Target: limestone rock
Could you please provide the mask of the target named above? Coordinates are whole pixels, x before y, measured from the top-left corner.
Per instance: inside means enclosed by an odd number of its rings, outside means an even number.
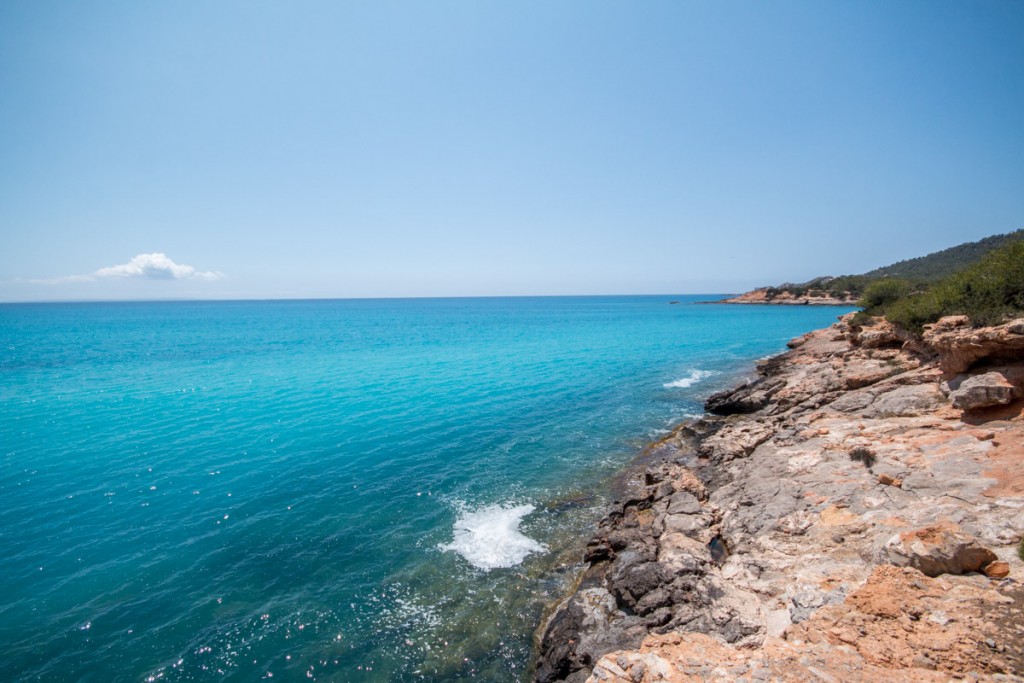
[[[937,385],[928,384],[897,387],[891,391],[879,395],[863,412],[864,417],[873,418],[913,416],[923,414],[945,403],[945,398]]]
[[[997,560],[995,553],[981,545],[977,540],[961,532],[952,525],[933,525],[914,531],[898,534],[889,539],[880,551],[880,559],[893,565],[914,568],[928,576],[935,577],[944,574],[961,574],[979,571],[988,564]]]
[[[600,656],[609,651],[636,648],[649,631],[639,617],[625,617],[617,610],[615,600],[606,589],[599,587],[588,587],[577,592],[559,608],[547,623],[534,679],[539,683],[549,683],[568,679],[574,672],[590,669]]]
[[[774,434],[775,430],[772,424],[759,421],[748,421],[724,425],[718,432],[705,438],[697,448],[697,453],[702,457],[708,458],[714,462],[723,463],[747,456]]]
[[[798,295],[788,291],[764,287],[716,302],[730,304],[763,304],[786,305],[824,305],[847,306],[855,305],[858,299],[848,292],[838,297],[833,296],[823,291],[810,291],[804,294]]]
[[[958,387],[950,392],[949,397],[954,407],[968,411],[999,405],[1004,405],[1009,403],[1021,393],[1002,373],[993,371],[969,377],[960,382]]]
[[[877,478],[879,483],[883,485],[889,486],[893,486],[897,488],[901,488],[903,483],[902,479],[893,476],[885,473],[880,473]]]
[[[948,316],[924,328],[923,341],[928,347],[938,353],[943,370],[949,375],[963,372],[983,359],[995,358],[1003,360],[1017,360],[1024,359],[1024,318],[1014,320],[999,326],[972,329],[966,316]]]
[[[901,346],[907,339],[907,335],[899,330],[883,318],[876,318],[872,325],[860,328],[851,339],[855,345],[865,349],[872,349]]]

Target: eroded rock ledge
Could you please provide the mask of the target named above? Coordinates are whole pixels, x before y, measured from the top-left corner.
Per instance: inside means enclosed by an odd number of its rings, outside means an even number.
[[[1024,526],[1024,321],[978,331],[958,319],[943,319],[918,341],[905,338],[883,322],[868,328],[850,327],[848,316],[837,324],[791,341],[792,350],[761,365],[757,380],[709,399],[706,417],[681,427],[653,449],[654,462],[614,506],[587,547],[582,582],[540,629],[536,681],[873,681],[1024,680],[1024,569],[1016,551]]]

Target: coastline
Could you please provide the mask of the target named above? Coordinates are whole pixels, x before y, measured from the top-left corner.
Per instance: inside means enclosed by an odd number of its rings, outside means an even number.
[[[772,305],[795,306],[809,305],[818,306],[840,306],[845,307],[856,306],[859,298],[851,296],[835,297],[823,293],[819,296],[806,295],[796,295],[784,290],[774,290],[770,288],[761,288],[715,301],[701,303],[733,304],[740,305]]]
[[[538,630],[535,680],[543,682],[735,680],[748,674],[755,680],[941,680],[974,674],[976,680],[1018,680],[1024,664],[1024,592],[1012,577],[1024,575],[1015,547],[1024,531],[1024,477],[1016,473],[1024,430],[1024,320],[981,335],[958,320],[938,324],[916,345],[883,323],[873,328],[854,328],[845,320],[790,341],[791,350],[759,364],[757,378],[708,399],[706,416],[685,423],[647,449],[622,473],[620,495],[586,547],[583,571],[573,592],[553,609]],[[980,337],[988,339],[987,352],[977,357]]]

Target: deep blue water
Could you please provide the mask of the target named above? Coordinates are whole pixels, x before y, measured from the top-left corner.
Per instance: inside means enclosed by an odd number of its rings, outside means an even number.
[[[0,680],[109,681],[319,680],[323,681],[522,680],[530,657],[531,633],[545,603],[559,594],[603,502],[601,483],[659,432],[700,409],[702,400],[796,335],[829,324],[844,310],[830,308],[693,305],[694,296],[668,306],[669,297],[573,297],[555,298],[0,305],[0,645]]]

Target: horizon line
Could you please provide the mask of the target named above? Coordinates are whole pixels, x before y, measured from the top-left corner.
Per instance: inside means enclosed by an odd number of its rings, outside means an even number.
[[[503,299],[548,298],[653,297],[712,297],[726,297],[738,294],[738,292],[701,292],[694,293],[594,294],[527,294],[497,295],[382,296],[346,297],[252,297],[228,298],[169,298],[51,299],[27,300],[0,300],[0,305],[13,305],[87,303],[201,303],[319,301],[433,300],[442,299]]]

